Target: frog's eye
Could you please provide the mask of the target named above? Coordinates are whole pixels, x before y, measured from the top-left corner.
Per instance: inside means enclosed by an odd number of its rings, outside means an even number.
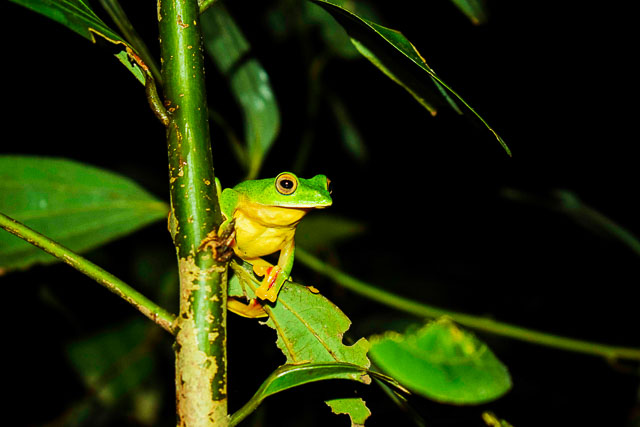
[[[275,183],[277,191],[281,194],[285,195],[289,195],[294,193],[297,187],[298,183],[297,179],[294,175],[287,173],[281,173],[276,179]]]
[[[330,195],[332,192],[332,186],[331,181],[328,177],[327,179],[326,186],[327,190],[329,193]]]

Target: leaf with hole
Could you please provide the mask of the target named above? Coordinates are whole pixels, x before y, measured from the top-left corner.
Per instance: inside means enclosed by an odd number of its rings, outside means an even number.
[[[371,346],[369,355],[378,368],[412,391],[434,400],[446,403],[461,404],[481,404],[498,398],[506,393],[511,387],[511,379],[506,367],[500,362],[486,345],[469,333],[458,328],[453,322],[445,317],[426,325],[416,331],[412,331],[402,334],[391,332],[370,338]]]
[[[351,322],[341,310],[313,289],[290,281],[285,283],[274,305],[265,304],[264,308],[269,315],[266,325],[277,331],[277,345],[286,357],[288,364],[335,362],[344,362],[368,369],[370,363],[366,355],[369,345],[366,339],[361,338],[352,345],[346,345],[343,341],[344,333],[349,329]],[[351,417],[353,425],[363,423],[370,413],[363,400],[358,397],[335,398],[326,402],[335,413],[345,413]],[[254,298],[254,293],[259,285],[248,263],[239,264],[232,262],[231,266],[239,285],[234,285],[230,296]],[[352,380],[369,383],[370,379],[359,374],[349,374]]]

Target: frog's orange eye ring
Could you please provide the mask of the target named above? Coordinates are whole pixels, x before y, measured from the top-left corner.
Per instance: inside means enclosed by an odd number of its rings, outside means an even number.
[[[296,190],[298,185],[298,181],[296,177],[292,174],[288,173],[283,173],[277,176],[275,183],[276,189],[280,194],[289,195],[293,194]]]
[[[327,190],[329,193],[330,195],[332,192],[332,186],[331,181],[328,177],[327,180],[326,184]]]

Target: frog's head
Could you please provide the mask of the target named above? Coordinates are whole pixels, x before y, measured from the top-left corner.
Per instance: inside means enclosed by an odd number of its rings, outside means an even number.
[[[299,178],[294,174],[290,172],[284,172],[273,178],[250,181],[245,181],[234,188],[243,192],[248,196],[251,201],[267,206],[272,206],[296,208],[322,208],[330,206],[332,203],[330,185],[330,180],[324,175],[317,175],[309,179]]]

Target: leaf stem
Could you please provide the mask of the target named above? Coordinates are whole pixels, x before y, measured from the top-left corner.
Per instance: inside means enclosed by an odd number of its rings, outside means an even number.
[[[304,264],[311,269],[332,279],[337,283],[354,292],[380,303],[410,314],[421,317],[435,318],[443,316],[448,316],[461,325],[478,330],[515,339],[568,351],[600,356],[610,360],[617,360],[622,359],[640,361],[640,349],[615,346],[574,339],[537,331],[485,318],[439,308],[408,299],[376,287],[353,277],[321,261],[301,248],[296,248],[296,260]]]
[[[153,302],[124,282],[105,270],[67,248],[19,222],[5,215],[0,212],[0,227],[57,258],[94,280],[129,303],[150,319],[169,332],[174,333],[173,324],[175,316]]]

